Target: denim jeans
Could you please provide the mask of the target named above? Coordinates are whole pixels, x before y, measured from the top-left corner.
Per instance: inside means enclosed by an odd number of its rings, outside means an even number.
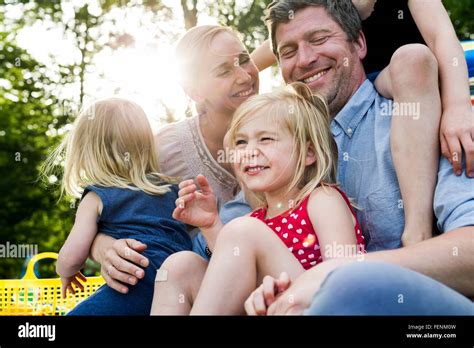
[[[419,273],[391,264],[376,262],[357,262],[332,271],[323,282],[319,291],[315,295],[311,305],[304,313],[308,315],[440,315],[474,315],[474,303],[464,296],[441,283]]]

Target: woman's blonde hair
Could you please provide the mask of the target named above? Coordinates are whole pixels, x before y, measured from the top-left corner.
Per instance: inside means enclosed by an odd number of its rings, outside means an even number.
[[[337,158],[338,154],[337,147],[330,130],[331,119],[327,104],[323,97],[316,95],[303,83],[296,82],[274,92],[252,97],[239,106],[234,115],[229,131],[229,140],[233,149],[236,145],[236,134],[243,125],[251,119],[262,114],[269,115],[279,124],[287,128],[294,139],[294,150],[291,156],[297,156],[297,164],[294,177],[289,185],[286,194],[298,187],[299,192],[294,201],[296,207],[304,198],[320,185],[336,185],[337,175]],[[313,151],[316,161],[310,165],[305,165],[308,150]],[[254,193],[260,205],[267,205],[263,194]]]
[[[185,88],[192,85],[197,81],[199,81],[199,68],[203,63],[203,55],[211,49],[213,39],[220,33],[228,33],[234,36],[240,41],[241,40],[238,34],[230,28],[228,27],[216,25],[203,25],[194,27],[189,30],[182,36],[177,45],[175,52],[179,74],[180,84]]]
[[[134,102],[118,98],[110,98],[95,103],[82,111],[76,119],[71,130],[56,149],[52,153],[43,165],[42,172],[45,177],[57,172],[60,165],[64,164],[63,174],[61,184],[61,194],[65,192],[74,197],[80,197],[85,187],[89,185],[95,185],[107,187],[116,187],[140,190],[150,194],[158,195],[169,192],[169,184],[176,182],[171,178],[160,174],[159,164],[155,148],[154,139],[149,122],[142,108]]]

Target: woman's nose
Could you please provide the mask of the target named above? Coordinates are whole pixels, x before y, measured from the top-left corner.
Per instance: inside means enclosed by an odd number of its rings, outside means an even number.
[[[240,84],[248,83],[252,78],[252,77],[248,71],[243,67],[241,66],[237,66],[236,69],[237,83]]]

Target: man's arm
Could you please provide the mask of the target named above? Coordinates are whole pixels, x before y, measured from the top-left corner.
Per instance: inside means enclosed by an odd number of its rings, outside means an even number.
[[[426,275],[469,297],[474,297],[474,226],[469,226],[456,229],[438,236],[413,245],[398,249],[370,253],[364,256],[367,261],[381,261],[396,264]]]

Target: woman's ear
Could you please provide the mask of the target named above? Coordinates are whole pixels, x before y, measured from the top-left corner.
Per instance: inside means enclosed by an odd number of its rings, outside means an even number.
[[[307,149],[305,163],[306,166],[309,166],[315,163],[316,161],[316,152],[313,145],[312,144],[308,142],[306,146],[307,146]]]
[[[197,90],[194,86],[186,85],[187,86],[183,86],[184,92],[198,105],[202,105],[205,100],[205,98],[201,97]]]

